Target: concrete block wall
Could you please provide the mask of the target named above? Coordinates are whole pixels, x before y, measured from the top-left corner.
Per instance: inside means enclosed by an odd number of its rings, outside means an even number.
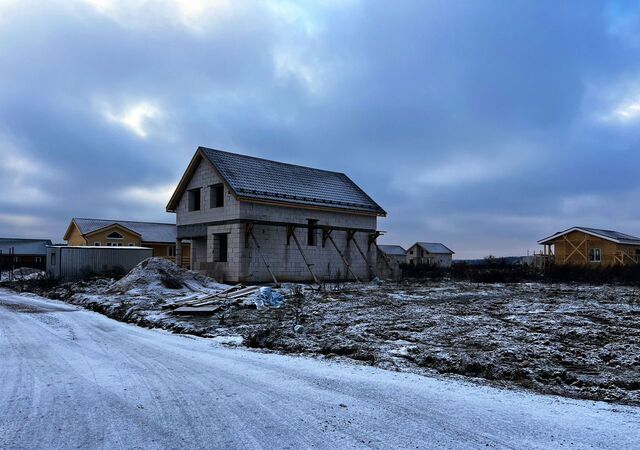
[[[240,202],[241,218],[248,219],[289,223],[306,224],[309,219],[317,220],[318,227],[324,225],[375,230],[377,218],[373,216],[297,208],[246,202]],[[254,234],[260,245],[262,253],[279,281],[314,281],[292,237],[287,246],[287,230],[284,226],[255,225]],[[313,271],[320,280],[353,279],[342,259],[329,240],[322,247],[322,230],[318,228],[316,232],[316,246],[307,246],[307,228],[297,228],[295,232],[303,252],[312,266]],[[248,246],[244,241],[244,232],[241,232],[241,248],[245,250],[242,255],[240,271],[243,281],[264,282],[271,282],[271,276],[255,248],[255,244],[249,239]],[[367,262],[363,259],[353,243],[347,243],[347,231],[332,231],[332,238],[351,266],[358,279],[365,280],[369,279],[369,270]],[[368,248],[368,232],[357,232],[354,236],[375,272],[377,254],[375,247]]]
[[[253,232],[260,246],[260,250],[269,264],[278,281],[313,281],[313,278],[292,236],[287,246],[287,231],[285,227],[281,227],[265,225],[255,225]],[[322,246],[322,231],[317,229],[317,239],[315,247],[307,245],[307,229],[297,227],[295,234],[308,261],[313,264],[312,269],[320,281],[340,279],[354,279],[336,250],[329,240]],[[272,279],[256,248],[255,244],[250,237],[247,246],[242,245],[242,253],[240,263],[241,280],[249,282],[270,282]],[[361,280],[368,280],[370,275],[368,265],[357,250],[353,242],[347,243],[347,231],[332,231],[332,237],[338,247],[343,253],[357,277]],[[368,233],[359,232],[354,236],[375,272],[376,262],[376,253],[374,245],[368,250]],[[240,237],[244,241],[244,234]]]
[[[249,202],[240,202],[240,217],[244,219],[248,219],[305,224],[308,219],[313,219],[318,220],[318,225],[330,225],[343,227],[368,229],[375,230],[377,223],[377,216],[367,215],[310,209],[296,208]]]
[[[209,186],[224,182],[213,166],[208,160],[202,160],[193,175],[184,193],[180,199],[176,211],[176,222],[177,226],[184,225],[204,223],[226,220],[235,219],[240,217],[240,203],[229,190],[228,186],[224,183],[224,206],[217,208],[210,208],[210,191]],[[201,188],[201,209],[198,211],[188,211],[188,190],[197,188]]]

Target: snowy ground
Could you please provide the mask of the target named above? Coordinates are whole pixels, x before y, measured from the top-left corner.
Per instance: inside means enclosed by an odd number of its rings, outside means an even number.
[[[331,359],[346,359],[383,368],[427,374],[439,373],[465,376],[503,386],[516,386],[569,397],[635,404],[640,404],[640,289],[620,286],[555,285],[536,283],[508,284],[476,284],[446,281],[425,283],[344,284],[320,293],[307,290],[302,302],[288,301],[282,309],[255,310],[231,301],[221,312],[206,318],[176,317],[161,306],[186,296],[204,294],[163,289],[142,296],[105,294],[109,281],[63,285],[47,294],[104,313],[114,318],[147,326],[227,340],[231,343],[280,352],[313,355]],[[303,330],[294,331],[296,325],[303,325]]]
[[[26,294],[21,295],[2,289],[0,295],[0,448],[364,448],[559,448],[636,448],[640,438],[640,408],[596,402],[573,400],[383,370],[377,368],[224,348],[211,340],[139,328],[70,305]]]

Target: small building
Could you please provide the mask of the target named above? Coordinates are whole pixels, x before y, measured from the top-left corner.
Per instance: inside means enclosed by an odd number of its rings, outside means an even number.
[[[604,266],[636,264],[640,262],[640,238],[619,232],[610,230],[582,227],[573,227],[554,234],[538,241],[543,247],[543,251],[535,256],[536,265],[540,266],[553,262],[559,265],[593,265]]]
[[[176,239],[177,233],[175,224],[117,220],[78,218],[73,218],[70,223],[64,236],[69,246],[99,246],[116,247],[131,246],[144,247],[152,249],[153,256],[166,258],[176,263]],[[185,252],[186,257],[179,261],[178,264],[190,268],[189,253]],[[181,243],[184,248],[189,248],[189,243]]]
[[[395,261],[398,265],[406,263],[406,250],[402,247],[398,245],[379,245],[380,252],[390,260]]]
[[[453,251],[441,243],[417,242],[407,250],[406,257],[407,264],[420,265],[431,265],[439,267],[450,267],[452,264]]]
[[[46,247],[52,244],[51,240],[45,239],[0,238],[0,270],[11,270],[15,268],[26,267],[37,269],[44,270],[46,266]]]
[[[386,215],[385,211],[345,174],[285,163],[207,148],[199,146],[165,209],[176,214],[177,239],[191,239],[191,261],[194,269],[227,282],[317,281],[342,279],[363,280],[375,276],[377,252],[376,238],[382,233],[377,231],[377,217]],[[178,254],[185,251],[178,242]]]
[[[80,279],[98,275],[120,275],[125,274],[142,261],[152,256],[153,249],[135,246],[83,246],[47,246],[47,261],[46,270],[53,277],[59,279]]]

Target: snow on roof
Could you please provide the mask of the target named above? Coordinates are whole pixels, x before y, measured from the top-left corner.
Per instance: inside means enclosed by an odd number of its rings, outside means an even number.
[[[544,244],[554,240],[561,236],[574,231],[579,231],[617,243],[621,244],[640,245],[640,238],[620,232],[609,230],[585,227],[572,227],[543,239],[538,241],[539,244]]]
[[[434,254],[454,254],[454,252],[450,249],[441,243],[419,242],[415,243],[429,253]]]
[[[384,253],[388,255],[401,256],[405,256],[406,254],[406,250],[402,247],[398,245],[379,245],[380,250]]]
[[[79,218],[74,218],[73,220],[82,234],[85,235],[106,227],[118,224],[140,235],[143,242],[176,243],[177,229],[175,224],[146,222],[114,220]]]

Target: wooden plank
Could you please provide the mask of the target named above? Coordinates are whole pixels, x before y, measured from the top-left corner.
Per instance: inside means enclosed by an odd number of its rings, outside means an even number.
[[[260,246],[252,230],[253,228],[253,224],[247,224],[247,232],[253,240],[256,246],[256,249],[259,255],[271,276],[273,280],[276,287],[278,287],[279,283],[276,278],[270,267],[270,266],[260,250]]]
[[[222,310],[224,308],[219,305],[217,306],[200,306],[202,307],[185,306],[178,308],[172,311],[173,314],[180,315],[205,316],[209,316],[213,314]]]
[[[587,238],[585,237],[577,246],[572,242],[564,235],[563,237],[565,241],[569,243],[573,248],[573,251],[568,254],[565,258],[564,260],[565,264],[577,251],[588,263],[588,257],[584,254],[581,251],[579,247],[584,243],[586,247],[587,242]]]
[[[361,249],[357,241],[354,236],[356,232],[352,232],[349,237],[350,239],[354,244],[359,253],[362,257],[365,262],[366,263],[369,270],[369,275],[370,277],[374,275],[376,275],[374,269]],[[377,244],[376,247],[377,249]]]
[[[361,282],[357,276],[353,271],[350,264],[349,263],[346,258],[340,250],[331,236],[330,232],[328,233],[327,234],[327,238],[332,244],[342,259],[347,268],[347,269],[353,276],[357,282]]]
[[[318,280],[318,279],[313,271],[311,266],[312,266],[307,259],[295,234],[295,228],[292,228],[290,233],[289,235],[293,238],[296,245],[304,261],[316,284],[320,284]]]
[[[386,264],[389,269],[393,272],[393,267],[392,269],[391,263],[389,258],[379,247],[377,243],[375,243],[376,250],[378,251],[378,254],[381,254],[383,258],[383,260]]]

